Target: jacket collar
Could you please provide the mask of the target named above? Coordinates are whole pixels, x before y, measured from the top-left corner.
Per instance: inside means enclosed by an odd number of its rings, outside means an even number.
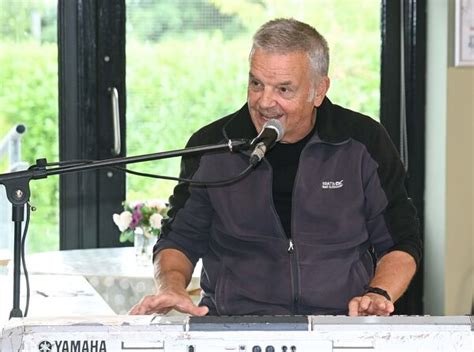
[[[257,136],[257,132],[251,120],[247,103],[245,103],[241,109],[232,114],[222,128],[222,132],[225,138],[234,139],[252,139]]]
[[[334,144],[344,143],[349,137],[349,126],[345,126],[342,119],[339,120],[337,111],[342,108],[334,104],[326,96],[319,108],[317,108],[316,127],[314,135],[310,142],[318,142]],[[257,134],[256,130],[251,120],[247,103],[241,107],[241,109],[234,113],[224,125],[222,131],[225,137],[232,139],[240,138],[253,139]]]
[[[342,119],[339,118],[337,111],[340,107],[332,103],[326,96],[325,98],[320,106],[317,110],[316,123],[316,130],[315,135],[319,136],[319,141],[332,144],[338,144],[346,142],[349,138],[349,131],[348,126],[344,126]]]

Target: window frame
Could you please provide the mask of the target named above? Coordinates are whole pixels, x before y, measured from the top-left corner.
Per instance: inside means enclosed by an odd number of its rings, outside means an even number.
[[[125,156],[126,144],[125,103],[125,0],[115,1],[76,0],[76,1],[58,1],[59,85],[59,128],[60,160],[91,160],[108,159],[116,156],[112,153],[113,139],[111,98],[108,87],[116,87],[119,95],[121,150],[120,156]],[[121,246],[117,230],[113,224],[112,213],[120,211],[121,204],[125,197],[125,174],[109,169],[97,170],[60,176],[60,249],[96,248]]]
[[[386,129],[399,152],[405,138],[408,158],[406,185],[409,194],[417,210],[420,221],[420,233],[423,240],[425,172],[425,149],[426,53],[426,0],[405,0],[399,1],[381,0],[381,28],[382,40],[381,57],[380,120]],[[396,304],[396,314],[423,314],[423,262],[421,262],[416,274],[407,291]],[[402,97],[405,102],[405,113],[406,137],[401,133]],[[404,93],[401,89],[403,81]]]

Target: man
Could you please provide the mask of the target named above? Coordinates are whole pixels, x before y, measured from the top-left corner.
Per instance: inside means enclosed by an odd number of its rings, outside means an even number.
[[[277,19],[264,24],[255,35],[251,52],[247,103],[240,110],[201,129],[191,137],[188,146],[211,144],[235,138],[254,138],[269,119],[278,119],[284,127],[284,136],[249,175],[239,181],[223,186],[192,186],[182,183],[175,188],[169,220],[164,226],[162,236],[155,247],[156,295],[146,296],[131,310],[131,314],[165,313],[172,309],[194,315],[268,315],[317,314],[388,315],[394,311],[393,303],[403,294],[415,272],[421,255],[421,250],[416,213],[403,186],[405,174],[397,153],[383,128],[370,118],[331,103],[326,96],[330,82],[328,75],[329,54],[326,40],[311,26],[292,19]],[[182,176],[204,181],[229,178],[243,170],[248,164],[248,153],[215,153],[182,160]],[[202,296],[199,306],[194,305],[186,290],[198,258],[204,259],[201,278]]]

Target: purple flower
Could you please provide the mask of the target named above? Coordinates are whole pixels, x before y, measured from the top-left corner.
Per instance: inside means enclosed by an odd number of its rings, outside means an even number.
[[[132,220],[129,227],[133,230],[139,225],[141,220],[143,219],[143,217],[141,213],[141,207],[144,205],[140,204],[137,204],[134,209],[132,216]]]

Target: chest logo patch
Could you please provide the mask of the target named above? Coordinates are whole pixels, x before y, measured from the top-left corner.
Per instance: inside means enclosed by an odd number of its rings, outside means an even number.
[[[342,180],[338,181],[322,181],[322,189],[335,189],[342,188],[343,186],[343,181],[345,180]]]

